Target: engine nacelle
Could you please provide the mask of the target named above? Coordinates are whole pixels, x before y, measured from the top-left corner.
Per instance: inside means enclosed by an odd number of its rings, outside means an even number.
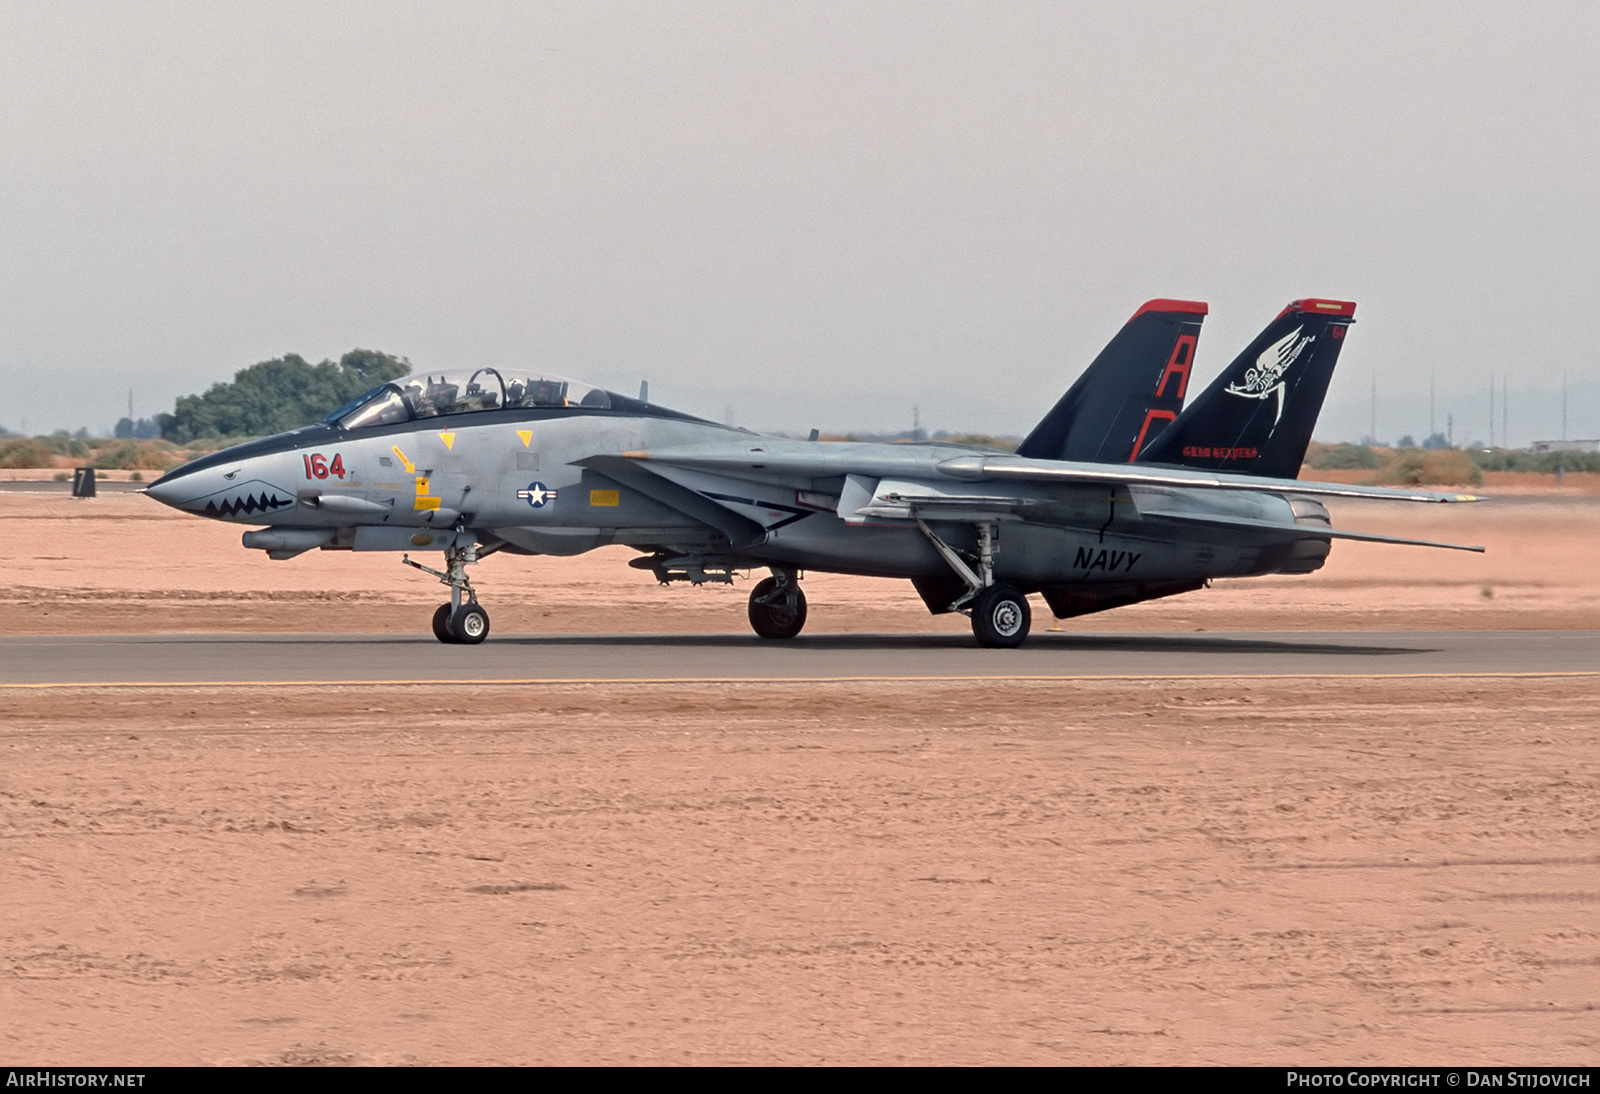
[[[1307,537],[1294,542],[1287,562],[1276,572],[1286,574],[1302,574],[1314,572],[1323,566],[1331,550],[1331,538]],[[1291,495],[1286,498],[1290,505],[1296,524],[1311,529],[1331,529],[1331,520],[1329,512],[1321,502],[1309,496]]]

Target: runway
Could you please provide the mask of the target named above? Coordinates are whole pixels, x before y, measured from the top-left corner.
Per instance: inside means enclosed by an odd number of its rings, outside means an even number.
[[[1600,631],[1376,631],[1340,632],[1083,634],[1037,632],[1021,650],[981,650],[966,635],[808,635],[784,644],[736,634],[591,636],[497,635],[478,647],[443,646],[427,635],[179,635],[11,637],[0,639],[0,687],[262,685],[417,683],[549,684],[559,682],[757,680],[785,681],[1266,677],[1484,677],[1538,675],[1600,675]]]

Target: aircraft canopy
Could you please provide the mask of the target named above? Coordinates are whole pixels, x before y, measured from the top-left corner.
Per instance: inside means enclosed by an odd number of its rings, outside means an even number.
[[[505,374],[491,367],[474,369],[446,370],[414,374],[373,389],[330,415],[328,420],[353,430],[439,416],[521,407],[585,407],[611,409],[614,397],[609,392],[577,381],[544,373],[512,372]]]

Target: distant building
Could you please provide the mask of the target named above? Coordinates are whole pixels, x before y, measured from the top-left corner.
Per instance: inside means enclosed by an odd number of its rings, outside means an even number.
[[[1576,440],[1534,440],[1531,451],[1535,453],[1559,451],[1594,452],[1600,452],[1600,439],[1580,439]]]

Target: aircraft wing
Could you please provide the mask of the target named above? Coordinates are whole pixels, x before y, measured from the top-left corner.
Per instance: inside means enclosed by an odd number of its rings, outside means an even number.
[[[766,530],[762,524],[701,493],[672,481],[642,466],[635,461],[618,456],[599,455],[576,461],[578,465],[590,467],[597,471],[721,532],[735,549],[762,541]]]
[[[993,453],[976,453],[927,445],[827,443],[761,439],[759,444],[736,449],[703,447],[625,452],[622,458],[674,467],[774,481],[853,475],[878,478],[1123,486],[1143,486],[1445,503],[1472,502],[1488,499],[1474,494],[1318,482],[1139,464],[1105,464],[1044,460]]]

